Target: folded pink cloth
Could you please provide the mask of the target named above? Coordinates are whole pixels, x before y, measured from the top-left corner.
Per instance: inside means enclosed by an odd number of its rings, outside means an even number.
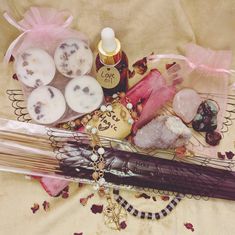
[[[58,179],[46,177],[42,177],[41,179],[40,177],[40,182],[43,187],[47,193],[51,196],[57,196],[69,183],[69,181],[65,180]]]

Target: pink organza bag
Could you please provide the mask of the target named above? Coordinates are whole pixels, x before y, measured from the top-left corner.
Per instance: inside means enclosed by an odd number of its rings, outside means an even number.
[[[172,54],[168,54],[150,55],[148,58],[148,63],[156,63],[163,59],[170,59],[176,62],[176,64],[170,67],[166,72],[162,74],[167,80],[170,85],[176,86],[178,90],[182,88],[187,87],[194,89],[199,93],[203,100],[210,99],[214,100],[219,105],[219,111],[217,117],[217,130],[220,132],[223,126],[225,113],[226,113],[227,100],[229,84],[229,77],[234,71],[230,69],[232,59],[232,55],[231,51],[216,51],[204,48],[194,44],[188,44],[185,48],[185,56]],[[204,134],[193,131],[193,137],[192,137],[188,147],[197,154],[209,157],[215,156],[218,151],[218,146],[213,147],[206,144]],[[154,96],[157,96],[157,92],[155,92],[153,87],[153,91],[148,100],[154,100]],[[154,105],[150,103],[151,109]],[[144,117],[140,118],[140,120],[146,119]],[[164,110],[167,110],[165,106]]]
[[[4,60],[6,62],[10,61],[11,54],[14,58],[19,53],[30,47],[38,47],[45,50],[50,54],[53,55],[56,47],[60,41],[69,38],[78,38],[88,43],[88,38],[82,33],[73,29],[69,28],[73,20],[73,16],[67,11],[59,11],[53,8],[32,7],[27,11],[25,13],[23,19],[18,22],[13,18],[6,12],[4,15],[5,19],[12,25],[22,32],[10,45],[6,53]]]
[[[74,30],[70,28],[73,18],[67,11],[59,11],[55,9],[51,8],[31,7],[24,15],[23,19],[18,22],[15,21],[8,13],[4,13],[4,16],[7,21],[22,32],[10,45],[5,55],[4,61],[8,63],[12,55],[15,58],[20,53],[24,51],[29,48],[39,48],[47,51],[53,58],[56,47],[64,40],[70,38],[82,40],[88,45],[88,38],[82,33],[78,31]],[[57,71],[53,80],[49,85],[58,88],[64,95],[64,89],[67,84],[70,80],[61,74]],[[83,115],[74,111],[67,105],[66,110],[63,116],[56,122],[52,123],[53,126],[59,123],[73,120]],[[35,89],[24,85],[22,82],[21,86],[27,102],[27,98],[31,93]]]
[[[197,45],[190,44],[186,46],[186,57],[196,65],[188,78],[182,85],[187,86],[192,85],[194,89],[200,92],[203,99],[211,99],[216,101],[219,106],[219,112],[217,116],[217,130],[220,132],[222,129],[224,121],[224,117],[226,113],[228,91],[229,85],[229,70],[231,65],[232,59],[232,51],[215,51],[197,46]],[[202,140],[201,136],[197,135],[192,141],[192,145],[190,146],[193,150],[208,156],[216,156],[218,150],[218,146],[213,147],[201,144]]]

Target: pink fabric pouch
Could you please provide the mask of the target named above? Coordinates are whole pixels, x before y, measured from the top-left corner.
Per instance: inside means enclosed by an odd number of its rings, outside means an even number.
[[[217,129],[220,133],[222,131],[224,120],[224,116],[226,115],[227,101],[228,92],[229,86],[229,79],[231,71],[230,68],[232,60],[232,52],[223,50],[217,51],[203,48],[199,46],[192,44],[186,45],[186,57],[195,65],[192,69],[192,71],[184,81],[182,85],[185,86],[190,86],[199,92],[203,99],[212,99],[217,103],[219,107],[219,111],[217,115]],[[198,133],[194,132],[194,134],[190,148],[194,151],[207,156],[210,157],[216,156],[218,150],[218,146],[213,147],[205,144],[204,140],[204,136]]]
[[[229,82],[230,75],[235,72],[230,69],[232,58],[232,53],[228,50],[224,50],[217,51],[204,48],[194,44],[188,44],[185,48],[185,56],[173,54],[161,54],[151,55],[147,57],[148,63],[153,63],[154,64],[164,59],[168,59],[177,63],[171,65],[162,75],[170,86],[176,87],[176,90],[186,87],[194,89],[199,93],[203,100],[210,99],[214,100],[219,105],[219,112],[217,116],[217,130],[220,132],[223,126],[224,118],[226,111]],[[215,156],[218,151],[218,146],[212,147],[205,143],[205,137],[203,133],[193,131],[193,137],[192,137],[188,147],[196,153],[196,154],[211,157]],[[148,108],[152,114],[154,105],[160,100],[153,97],[157,96],[157,91],[151,94],[144,108],[147,115]],[[142,126],[141,123],[148,119],[144,113],[143,113],[137,126]],[[165,105],[161,111],[171,113],[169,106]]]
[[[67,11],[59,11],[53,8],[36,7],[32,7],[27,11],[25,13],[23,19],[18,22],[13,18],[6,12],[4,14],[5,19],[12,25],[20,31],[22,32],[10,45],[6,53],[4,60],[5,62],[9,61],[11,56],[16,57],[17,54],[31,47],[37,47],[46,50],[49,54],[53,55],[56,48],[59,42],[65,39],[70,38],[77,38],[82,40],[88,43],[88,38],[82,33],[76,30],[71,29],[70,26],[73,20],[73,16]]]
[[[76,30],[69,28],[73,20],[73,16],[67,11],[59,11],[53,8],[32,7],[24,13],[23,19],[18,22],[13,18],[6,12],[4,14],[5,19],[12,25],[22,32],[10,45],[5,55],[4,60],[7,64],[12,56],[17,59],[17,55],[23,53],[26,49],[33,48],[39,48],[46,51],[48,53],[54,58],[54,53],[59,44],[66,39],[76,39],[80,40],[84,42],[88,45],[88,40],[87,36],[80,32]],[[49,85],[58,89],[64,94],[66,86],[71,79],[66,77],[57,71],[53,79],[48,85]],[[62,117],[50,125],[56,126],[58,123],[70,121],[83,115],[84,114],[73,111],[66,103],[66,108],[64,113]],[[27,102],[27,98],[35,88],[27,86],[21,82],[20,82],[26,100]],[[86,72],[89,73],[90,71]]]

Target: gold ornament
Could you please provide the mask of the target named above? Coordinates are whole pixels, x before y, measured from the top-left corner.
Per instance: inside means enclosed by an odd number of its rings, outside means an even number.
[[[105,224],[108,227],[115,230],[120,230],[120,224],[122,221],[126,221],[127,215],[126,211],[124,210],[122,206],[115,202],[115,204],[113,201],[109,193],[106,196],[106,197],[108,204],[106,208],[105,208],[103,212]]]

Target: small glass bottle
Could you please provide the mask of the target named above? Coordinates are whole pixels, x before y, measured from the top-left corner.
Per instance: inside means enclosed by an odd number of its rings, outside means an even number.
[[[125,53],[121,49],[121,45],[119,40],[115,38],[114,30],[110,28],[104,28],[101,33],[101,40],[98,45],[98,54],[96,58],[96,71],[97,73],[96,78],[102,87],[105,95],[109,95],[110,96],[115,93],[123,91],[125,92],[127,88],[129,70],[128,72],[128,59]]]

